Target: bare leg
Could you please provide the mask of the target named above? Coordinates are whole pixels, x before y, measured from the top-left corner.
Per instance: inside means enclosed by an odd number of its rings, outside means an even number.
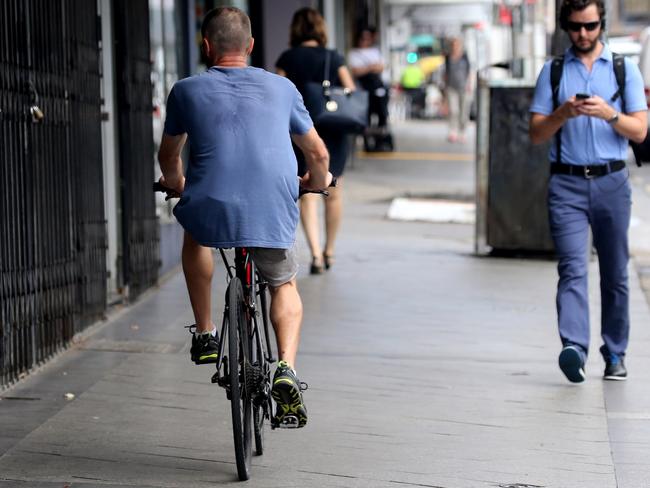
[[[463,143],[467,141],[466,140],[465,131],[469,117],[469,100],[467,94],[462,90],[459,94],[459,142]]]
[[[271,297],[270,318],[275,331],[279,357],[279,359],[285,361],[295,368],[295,363],[300,336],[300,330],[302,321],[303,311],[301,299],[298,293],[295,277],[293,280],[278,287],[271,287]]]
[[[318,206],[321,196],[316,194],[304,194],[300,200],[300,212],[301,220],[309,248],[313,257],[316,258],[314,264],[322,265],[322,249],[320,243],[318,211]]]
[[[211,320],[211,283],[214,266],[211,249],[200,245],[186,232],[184,236],[184,240],[182,254],[182,262],[185,278],[198,332],[211,331],[214,327]]]
[[[329,189],[329,196],[325,200],[326,239],[326,241],[324,253],[329,257],[334,256],[335,242],[341,222],[343,208],[342,187],[338,186]],[[342,185],[342,177],[338,177],[338,185]]]
[[[449,115],[449,127],[448,142],[455,142],[458,140],[459,120],[459,98],[460,96],[458,91],[449,87],[447,90],[447,96]]]

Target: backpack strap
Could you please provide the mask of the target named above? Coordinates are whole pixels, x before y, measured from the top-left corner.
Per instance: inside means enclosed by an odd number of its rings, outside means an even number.
[[[550,80],[551,84],[553,101],[553,110],[555,111],[559,106],[559,93],[560,81],[563,73],[564,57],[565,56],[561,55],[554,58],[551,64]],[[561,127],[556,133],[555,137],[556,143],[556,162],[561,163]]]
[[[626,111],[625,96],[625,89],[626,75],[625,60],[623,55],[615,53],[613,53],[613,67],[618,87],[618,89],[610,99],[613,103],[620,96],[621,100],[622,113]]]

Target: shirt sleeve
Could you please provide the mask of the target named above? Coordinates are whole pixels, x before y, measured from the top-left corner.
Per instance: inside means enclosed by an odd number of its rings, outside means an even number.
[[[535,89],[533,100],[529,110],[529,112],[544,115],[550,115],[553,111],[553,101],[552,90],[550,82],[550,69],[551,63],[547,62],[543,67],[538,77]]]
[[[288,66],[288,58],[287,51],[284,51],[277,60],[275,64],[275,67],[281,69],[286,73],[290,72],[289,71]]]
[[[331,62],[331,66],[332,70],[338,71],[340,67],[345,65],[345,60],[342,55],[338,53],[339,52],[333,50],[332,53]]]
[[[175,136],[183,134],[187,132],[185,121],[182,113],[181,104],[178,97],[178,90],[175,84],[170,93],[167,100],[166,109],[166,117],[164,127],[164,133],[165,133],[171,136]]]
[[[642,111],[647,111],[648,108],[644,90],[644,82],[638,66],[629,59],[625,57],[625,68],[626,72],[625,83],[625,109],[627,113],[630,113]]]
[[[359,50],[353,48],[348,54],[348,63],[350,67],[355,68],[361,68],[365,67],[367,63],[361,54]]]
[[[294,94],[294,101],[291,112],[290,119],[290,134],[304,135],[310,130],[313,125],[311,118],[304,104],[302,96],[295,87],[293,88]]]

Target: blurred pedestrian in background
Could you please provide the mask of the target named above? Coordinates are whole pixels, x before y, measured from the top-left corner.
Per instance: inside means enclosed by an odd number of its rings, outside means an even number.
[[[448,142],[466,142],[466,137],[465,132],[469,119],[469,109],[471,101],[473,78],[469,61],[460,38],[452,38],[450,43],[449,50],[445,57],[445,68],[444,81],[449,113],[449,123]]]
[[[276,63],[277,73],[290,79],[305,97],[305,84],[309,82],[323,83],[326,62],[329,55],[329,79],[332,85],[355,90],[354,82],[342,56],[337,51],[326,49],[327,33],[325,21],[319,12],[311,8],[304,8],[295,12],[290,29],[290,48],[281,54]],[[323,200],[323,196],[312,194],[305,195],[300,199],[301,221],[312,257],[310,274],[319,274],[333,265],[336,236],[339,229],[343,211],[342,192],[342,177],[349,151],[348,135],[343,132],[331,131],[319,134],[325,143],[330,154],[330,171],[338,180],[337,186],[329,189],[329,196],[324,199],[325,209],[325,243],[323,248],[320,240],[319,201]],[[306,172],[305,158],[299,149],[294,146],[299,166],[299,176]]]
[[[563,0],[560,11],[560,25],[567,33],[572,45],[562,57],[547,62],[539,75],[531,108],[530,136],[533,143],[541,143],[554,138],[549,153],[551,175],[548,188],[548,203],[550,227],[559,261],[558,268],[559,277],[556,300],[559,330],[563,348],[559,356],[559,366],[570,382],[582,382],[586,378],[584,369],[590,341],[588,281],[589,228],[598,256],[600,274],[602,355],[605,362],[604,379],[623,380],[628,376],[624,361],[629,338],[628,247],[628,231],[631,214],[631,189],[626,164],[629,138],[640,143],[647,133],[647,108],[641,75],[637,66],[627,58],[620,58],[625,68],[624,90],[620,91],[615,74],[615,60],[609,48],[599,40],[605,26],[605,8],[603,0]]]
[[[361,88],[369,93],[368,122],[368,127],[364,136],[364,146],[366,151],[384,151],[393,149],[392,138],[387,128],[389,92],[382,78],[385,65],[381,52],[377,44],[377,33],[374,27],[365,27],[359,31],[354,48],[348,53],[348,63],[351,71]]]
[[[424,87],[425,79],[425,75],[421,67],[417,62],[417,59],[413,60],[409,59],[407,65],[402,72],[400,80],[401,87],[407,97],[408,111],[410,118],[422,118],[424,114],[426,95]]]

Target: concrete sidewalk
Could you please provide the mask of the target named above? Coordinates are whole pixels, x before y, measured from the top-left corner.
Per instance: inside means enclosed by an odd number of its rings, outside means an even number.
[[[630,379],[623,383],[603,383],[599,356],[597,264],[591,264],[593,342],[584,385],[569,385],[556,365],[560,344],[557,336],[554,299],[557,272],[553,261],[473,257],[473,227],[388,221],[385,216],[391,197],[407,194],[453,192],[461,197],[474,186],[471,160],[358,159],[344,181],[347,206],[334,268],[323,276],[307,276],[309,257],[300,236],[303,267],[299,281],[306,312],[297,372],[311,386],[305,395],[310,415],[308,426],[300,431],[267,431],[267,452],[255,460],[249,487],[527,487],[644,488],[650,486],[650,337],[648,308],[635,273],[631,273],[632,336],[628,360]],[[0,413],[0,487],[200,487],[237,483],[228,405],[223,390],[210,384],[211,367],[194,367],[189,360],[189,334],[181,327],[193,322],[181,275],[175,275],[132,307],[120,313],[46,367],[1,396]],[[403,126],[404,135],[430,130],[433,135],[420,151],[472,153],[471,147],[445,146],[443,125]],[[224,279],[218,270],[214,293],[216,310],[223,306]],[[448,183],[435,179],[442,174]]]

